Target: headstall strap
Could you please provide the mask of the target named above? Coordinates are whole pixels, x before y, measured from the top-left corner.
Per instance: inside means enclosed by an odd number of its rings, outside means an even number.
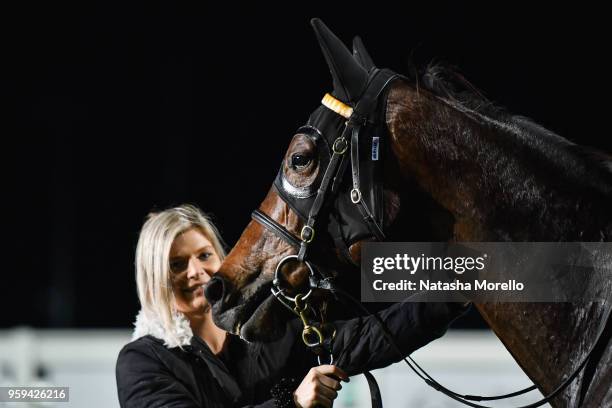
[[[359,101],[352,115],[349,119],[348,125],[352,127],[351,148],[352,189],[350,193],[350,199],[356,205],[371,233],[380,241],[385,240],[385,234],[373,215],[371,210],[363,199],[363,195],[360,186],[359,161],[359,137],[362,129],[370,123],[375,123],[376,106],[380,95],[394,79],[400,76],[388,70],[377,70],[374,73],[366,92]]]
[[[313,267],[307,259],[309,246],[315,238],[317,217],[323,207],[327,195],[335,193],[341,185],[344,172],[350,159],[352,173],[352,189],[350,193],[350,199],[357,207],[368,230],[380,241],[384,240],[385,235],[362,196],[359,175],[359,137],[362,130],[376,121],[375,115],[379,96],[398,75],[388,70],[375,70],[372,74],[363,96],[354,108],[345,104],[326,93],[322,101],[323,105],[347,119],[342,134],[331,142],[331,157],[307,217],[298,237],[260,210],[253,211],[252,218],[294,247],[298,248],[298,253],[284,258],[277,265],[273,282],[272,293],[286,308],[299,317],[303,325],[302,338],[305,345],[313,351],[319,364],[334,364],[332,347],[336,332],[331,324],[316,321],[316,314],[310,303],[310,296],[314,288],[326,289],[335,294],[332,278],[324,275],[322,270],[318,270],[322,278],[315,276]],[[309,290],[306,294],[298,294],[293,297],[287,295],[282,285],[281,266],[291,260],[304,263],[310,269]],[[371,391],[373,408],[382,408],[382,402],[379,389],[375,379],[369,372],[365,374]],[[327,141],[316,127],[309,126],[322,140]],[[334,239],[343,241],[341,231]],[[346,157],[350,148],[350,158]]]
[[[346,127],[341,136],[334,141],[333,146],[331,159],[326,169],[313,204],[309,211],[308,218],[301,232],[301,242],[298,254],[298,260],[303,261],[306,257],[308,246],[313,240],[315,232],[314,226],[316,222],[319,212],[323,206],[327,193],[334,181],[340,168],[341,159],[347,149],[348,143],[345,135],[349,132]]]

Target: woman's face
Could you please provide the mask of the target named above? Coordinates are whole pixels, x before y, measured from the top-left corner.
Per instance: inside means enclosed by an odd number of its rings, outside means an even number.
[[[203,294],[203,285],[209,281],[214,273],[218,271],[221,261],[212,244],[197,228],[192,228],[180,234],[176,237],[172,244],[169,257],[173,291],[175,298],[177,310],[189,315],[208,313],[211,308]]]

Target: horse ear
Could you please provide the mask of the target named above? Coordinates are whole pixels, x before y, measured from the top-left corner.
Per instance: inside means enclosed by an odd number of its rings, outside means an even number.
[[[360,37],[356,35],[353,40],[353,56],[358,63],[365,69],[369,72],[371,69],[375,68],[375,64],[367,51]]]
[[[353,57],[348,49],[320,19],[314,18],[311,22],[321,48],[332,75],[334,87],[333,94],[336,98],[346,103],[356,102],[361,95],[367,83],[368,73]]]

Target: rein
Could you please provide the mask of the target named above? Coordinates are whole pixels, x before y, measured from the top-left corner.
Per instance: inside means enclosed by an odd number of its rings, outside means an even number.
[[[512,393],[496,396],[487,396],[463,395],[455,392],[445,387],[439,383],[433,378],[410,356],[404,357],[391,333],[386,328],[385,324],[378,315],[372,314],[357,300],[349,294],[339,289],[334,289],[334,294],[338,294],[347,299],[363,312],[367,315],[374,317],[378,325],[381,327],[386,339],[406,364],[414,371],[417,376],[424,380],[427,385],[455,400],[465,405],[478,408],[491,408],[493,407],[476,404],[469,401],[488,401],[506,399],[521,395],[538,388],[534,385]],[[587,355],[570,375],[553,391],[536,402],[515,408],[535,408],[543,405],[549,402],[563,391],[576,377],[581,372],[592,356],[602,338],[604,332],[608,321],[612,313],[612,304],[609,304],[600,323],[596,337]]]
[[[266,214],[257,209],[252,212],[252,219],[298,250],[296,255],[290,255],[282,259],[277,265],[271,291],[280,303],[300,318],[304,327],[302,334],[303,343],[315,353],[318,363],[333,364],[332,344],[336,332],[330,324],[317,322],[316,312],[309,302],[314,289],[326,290],[337,299],[342,296],[367,315],[373,316],[381,327],[387,341],[410,368],[432,388],[467,406],[481,408],[491,408],[470,401],[489,401],[509,398],[521,395],[536,389],[535,385],[512,393],[496,396],[480,396],[459,394],[443,386],[434,379],[410,357],[403,356],[395,340],[378,315],[369,313],[360,302],[347,293],[335,287],[332,276],[326,274],[321,268],[315,268],[308,259],[308,250],[315,236],[317,218],[328,197],[336,192],[336,187],[344,176],[346,152],[350,149],[350,159],[352,186],[349,194],[350,200],[357,208],[361,216],[361,221],[373,237],[380,241],[384,241],[385,237],[381,223],[377,221],[372,208],[366,204],[361,187],[359,164],[359,139],[362,132],[368,125],[375,122],[375,111],[379,97],[394,79],[401,77],[391,71],[375,69],[371,72],[367,87],[354,109],[327,94],[322,101],[325,106],[347,119],[342,134],[331,143],[331,156],[320,185],[300,233],[299,238]],[[288,262],[303,262],[309,270],[309,287],[307,292],[292,297],[286,293],[283,283],[281,267]],[[595,342],[584,359],[566,379],[554,390],[539,401],[517,408],[535,408],[549,402],[571,384],[592,356],[603,334],[612,311],[612,305],[609,305],[600,324]],[[379,387],[374,378],[369,372],[364,372],[371,391],[372,407],[383,408]],[[299,130],[306,128],[320,135],[323,133],[316,127],[309,125]],[[341,242],[343,249],[348,247],[347,242]],[[286,203],[286,198],[280,194]]]

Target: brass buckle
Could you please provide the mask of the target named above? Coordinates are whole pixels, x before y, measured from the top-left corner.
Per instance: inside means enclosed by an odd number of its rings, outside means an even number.
[[[334,141],[332,148],[334,153],[338,155],[342,155],[346,152],[348,148],[348,144],[345,138],[341,136]]]
[[[307,225],[304,225],[301,231],[300,236],[302,242],[306,243],[310,243],[314,239],[315,233],[315,229]]]

